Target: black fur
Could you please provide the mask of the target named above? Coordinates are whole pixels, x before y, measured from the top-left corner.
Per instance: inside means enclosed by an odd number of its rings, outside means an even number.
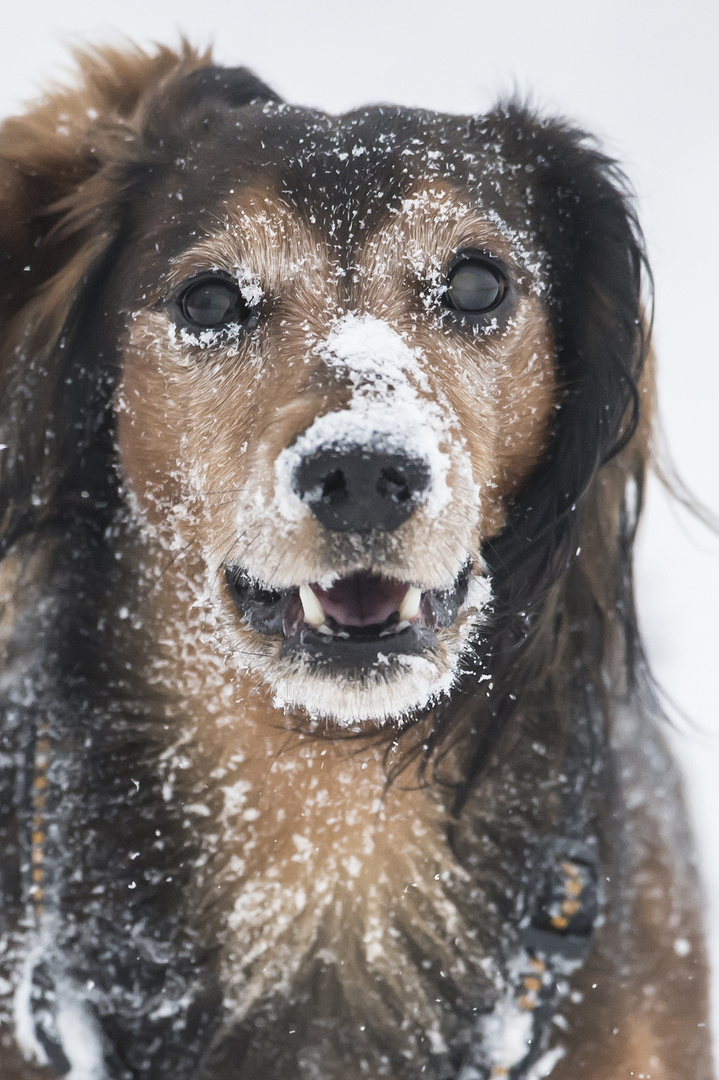
[[[28,607],[11,640],[7,663],[13,682],[3,701],[2,894],[7,935],[23,920],[22,876],[26,872],[30,797],[29,758],[40,723],[48,724],[67,777],[47,862],[57,864],[56,900],[63,921],[54,947],[75,976],[95,982],[91,998],[103,1035],[111,1080],[229,1080],[241,1076],[300,1076],[291,1046],[274,1051],[266,1035],[273,1003],[259,1002],[242,1025],[216,1039],[222,1016],[215,900],[191,910],[194,835],[180,808],[163,801],[157,763],[168,738],[164,704],[144,683],[140,663],[153,640],[112,637],[102,619],[133,586],[128,569],[117,562],[114,520],[123,498],[114,442],[112,392],[118,381],[124,320],[190,239],[188,229],[219,204],[241,163],[243,179],[261,184],[269,152],[289,207],[326,228],[337,218],[337,245],[351,260],[354,220],[343,208],[361,204],[369,221],[408,192],[401,152],[409,146],[440,149],[443,175],[473,191],[487,211],[495,210],[546,259],[560,398],[548,452],[513,503],[507,525],[483,550],[495,588],[492,618],[476,642],[476,654],[493,679],[479,683],[471,669],[449,701],[418,719],[426,736],[411,750],[411,730],[387,747],[387,778],[395,783],[415,753],[423,757],[426,783],[451,784],[456,811],[449,842],[489,906],[476,916],[501,965],[508,958],[501,927],[513,927],[562,784],[562,766],[583,779],[572,807],[610,866],[621,862],[620,817],[601,819],[602,803],[618,808],[615,766],[606,742],[606,724],[618,701],[651,705],[633,601],[631,551],[642,495],[646,450],[638,435],[648,332],[641,287],[649,280],[642,237],[623,175],[583,132],[511,102],[478,119],[386,107],[367,109],[336,119],[286,106],[247,70],[205,66],[185,57],[176,70],[165,56],[160,73],[78,141],[74,158],[40,136],[34,158],[9,126],[0,135],[7,220],[0,237],[5,278],[0,382],[0,553],[29,567],[34,551],[47,543],[52,556],[44,578],[28,582]],[[396,1051],[400,1019],[389,1016],[376,1044],[351,1032],[352,1006],[319,961],[298,975],[298,1008],[281,1016],[318,1039],[324,1010],[335,1010],[336,1057]],[[448,987],[447,1053],[438,1064],[427,1049],[410,1064],[394,1061],[395,1075],[455,1076],[477,1013],[492,1008],[495,991],[488,979],[477,983],[474,1001]],[[547,777],[533,774],[526,747],[541,734],[548,747]],[[570,765],[571,732],[578,717],[592,717],[577,766]],[[464,775],[443,776],[443,761],[461,739]],[[151,1014],[165,994],[186,1002],[173,1020]],[[339,153],[360,141],[373,153],[345,164]],[[625,940],[617,923],[607,933],[603,957]],[[468,800],[484,783],[486,802],[466,815]],[[444,972],[425,975],[444,994]],[[609,904],[624,888],[620,879],[609,886]],[[182,189],[182,214],[167,195]],[[43,1036],[52,1053],[60,1054],[49,1028]],[[96,87],[110,77],[92,68]],[[397,744],[409,746],[398,768]],[[434,169],[422,154],[416,168]],[[131,876],[142,884],[128,894]]]

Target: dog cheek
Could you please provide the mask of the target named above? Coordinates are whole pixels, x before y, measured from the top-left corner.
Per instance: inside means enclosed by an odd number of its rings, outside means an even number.
[[[159,369],[126,354],[123,377],[115,397],[116,438],[121,474],[125,483],[135,496],[150,523],[159,524],[166,520],[171,507],[175,506],[187,490],[191,465],[189,431],[197,432],[196,425],[188,423],[193,411],[181,384],[170,385]]]
[[[500,424],[501,437],[498,446],[499,477],[507,498],[511,498],[531,473],[544,456],[550,440],[557,395],[553,356],[544,350],[537,350],[532,368],[523,379],[517,380],[508,394],[502,394]]]
[[[554,342],[551,330],[541,311],[530,308],[517,321],[516,330],[497,358],[494,417],[497,437],[494,449],[494,481],[497,504],[502,507],[502,517],[515,495],[543,458],[550,441],[558,393]]]
[[[481,539],[495,531],[503,518],[504,512],[500,486],[497,479],[497,446],[499,438],[499,420],[495,388],[481,369],[481,365],[475,362],[472,370],[462,372],[446,390],[449,402],[458,419],[458,436],[454,441],[453,467],[454,505],[462,510],[462,517],[471,517],[474,532]]]

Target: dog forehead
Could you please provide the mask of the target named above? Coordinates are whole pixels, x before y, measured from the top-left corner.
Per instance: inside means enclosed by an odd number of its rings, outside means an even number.
[[[502,132],[479,117],[464,117],[392,106],[372,106],[337,117],[272,101],[228,113],[201,137],[188,133],[184,141],[176,137],[174,160],[150,182],[151,220],[166,230],[177,222],[180,242],[190,214],[196,227],[206,228],[212,220],[222,220],[225,206],[244,201],[244,192],[265,191],[338,244],[375,225],[377,219],[398,206],[409,193],[438,181],[449,183],[471,203],[492,209],[516,225],[520,216],[526,225],[526,201],[517,182],[517,168],[506,161]]]
[[[343,273],[376,260],[371,246],[399,219],[412,216],[427,254],[445,260],[457,246],[482,246],[479,232],[443,229],[449,214],[482,217],[508,240],[494,251],[543,277],[547,256],[538,235],[530,153],[517,165],[517,130],[497,118],[456,116],[394,106],[374,106],[337,117],[272,101],[229,112],[202,133],[176,131],[163,167],[151,171],[144,186],[145,197],[130,211],[134,220],[121,259],[129,269],[121,274],[122,306],[136,306],[140,297],[157,299],[176,278],[180,263],[193,270],[193,251],[203,249],[196,271],[214,266],[211,246],[224,233],[221,246],[229,258],[253,264],[264,249],[275,274],[282,274],[285,262],[296,268],[311,259]],[[402,242],[402,232],[395,230],[388,246]],[[383,259],[393,254],[383,242]],[[236,258],[230,251],[235,240],[239,246]],[[436,227],[421,228],[422,223],[434,222]]]

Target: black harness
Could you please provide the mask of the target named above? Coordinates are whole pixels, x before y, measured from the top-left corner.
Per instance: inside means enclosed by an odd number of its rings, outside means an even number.
[[[599,855],[598,818],[602,776],[608,759],[606,722],[594,688],[587,683],[577,694],[578,708],[565,755],[561,780],[560,808],[555,829],[538,844],[534,869],[517,924],[517,951],[510,969],[510,990],[491,1013],[480,1018],[477,1033],[464,1058],[455,1080],[534,1080],[547,1075],[563,1054],[562,1047],[549,1048],[553,1022],[563,999],[570,992],[568,977],[583,966],[592,948],[593,934],[604,904],[603,876]]]

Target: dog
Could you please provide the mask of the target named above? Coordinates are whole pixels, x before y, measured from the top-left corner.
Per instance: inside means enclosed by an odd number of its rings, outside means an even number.
[[[289,105],[246,69],[222,68],[186,45],[177,51],[102,50],[81,55],[78,86],[54,93],[0,130],[1,229],[0,478],[2,704],[0,1034],[3,1080],[258,1080],[413,1079],[710,1080],[701,903],[679,782],[663,741],[632,599],[632,548],[651,445],[652,381],[645,249],[623,174],[583,132],[510,100],[484,116],[454,116],[381,105],[337,117]]]

